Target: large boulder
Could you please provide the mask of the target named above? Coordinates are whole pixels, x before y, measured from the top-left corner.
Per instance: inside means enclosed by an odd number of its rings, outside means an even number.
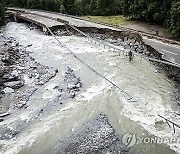
[[[4,94],[9,94],[14,93],[14,89],[7,87],[3,89],[2,92]]]
[[[10,67],[9,66],[5,66],[0,64],[0,76],[2,76],[10,71]]]
[[[5,79],[7,81],[15,81],[19,80],[20,76],[19,78],[19,72],[15,70],[14,70],[10,73],[6,74],[2,76],[2,79]]]
[[[18,89],[22,87],[23,85],[24,87],[24,82],[20,81],[14,81],[12,82],[8,82],[4,83],[5,88],[6,87],[9,87],[13,89]]]
[[[11,73],[11,76],[14,77],[18,77],[19,76],[19,72],[15,70],[14,69]]]

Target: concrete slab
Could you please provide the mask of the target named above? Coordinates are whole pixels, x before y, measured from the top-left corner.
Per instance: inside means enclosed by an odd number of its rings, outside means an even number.
[[[21,16],[32,20],[36,22],[42,23],[43,24],[49,27],[49,28],[57,26],[61,26],[65,25],[65,24],[54,20],[39,16],[31,14],[21,14]]]
[[[41,16],[40,16],[33,14],[22,13],[18,16],[21,18],[29,20],[27,21],[32,21],[34,23],[38,23],[44,25],[45,25],[50,28],[60,26],[64,26],[65,24],[55,20]],[[13,11],[8,11],[9,13],[16,14],[16,11],[15,11],[11,10]]]

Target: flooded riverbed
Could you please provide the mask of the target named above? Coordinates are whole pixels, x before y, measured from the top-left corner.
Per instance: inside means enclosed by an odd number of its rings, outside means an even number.
[[[166,122],[157,115],[159,114],[168,118],[179,124],[179,116],[174,114],[179,112],[179,107],[172,97],[174,84],[173,82],[169,80],[163,72],[159,73],[149,62],[138,57],[134,57],[133,61],[129,62],[126,56],[121,54],[120,56],[106,48],[97,45],[90,42],[84,38],[79,36],[66,36],[58,37],[58,39],[81,58],[85,62],[107,78],[123,89],[136,99],[137,102],[128,101],[126,95],[104,79],[93,72],[79,61],[64,48],[60,47],[58,43],[52,36],[48,36],[37,30],[31,30],[24,24],[16,23],[12,22],[7,24],[2,35],[9,37],[14,37],[22,46],[33,45],[27,48],[31,53],[31,56],[35,58],[38,63],[58,69],[57,75],[44,85],[37,90],[27,103],[28,108],[17,111],[9,116],[0,123],[1,127],[0,131],[17,129],[19,133],[15,137],[0,140],[1,148],[2,153],[22,153],[26,154],[39,153],[56,153],[63,144],[65,140],[76,132],[81,130],[81,126],[85,124],[102,113],[106,115],[110,123],[114,129],[121,143],[123,135],[127,133],[134,134],[140,138],[153,137],[157,137],[165,139],[176,139],[173,143],[158,144],[156,143],[140,143],[131,147],[129,153],[146,154],[171,154],[175,153],[180,153],[180,146],[178,140],[180,137],[180,132],[177,128],[174,135],[173,129],[168,126]],[[74,70],[75,75],[81,79],[82,83],[82,89],[75,98],[71,99],[57,100],[58,95],[55,87],[61,85],[67,68]],[[28,78],[25,79],[28,84]]]

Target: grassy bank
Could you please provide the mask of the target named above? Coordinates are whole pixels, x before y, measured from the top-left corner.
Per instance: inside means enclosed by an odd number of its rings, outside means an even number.
[[[131,21],[129,19],[122,16],[83,16],[80,18],[84,19],[94,22],[102,23],[106,24],[115,25],[115,26],[120,25],[118,26],[130,24]]]

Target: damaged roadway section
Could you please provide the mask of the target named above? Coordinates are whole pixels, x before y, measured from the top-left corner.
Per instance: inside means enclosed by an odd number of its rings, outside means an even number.
[[[95,38],[99,40],[104,40],[102,41],[107,42],[115,46],[122,46],[125,50],[129,50],[145,56],[151,58],[159,59],[160,60],[164,60],[163,58],[163,54],[159,52],[149,45],[144,42],[143,38],[137,33],[133,33],[126,31],[114,31],[109,29],[105,29],[86,27],[81,27],[79,29],[93,38]],[[154,62],[149,62],[155,65],[156,71],[156,73],[160,73],[161,71],[165,72],[169,79],[174,80],[175,86],[173,91],[174,91],[173,99],[180,105],[180,78],[180,68],[166,64]],[[65,28],[64,30],[60,29],[58,29],[54,30],[54,33],[59,36],[68,35],[66,36],[75,35],[82,35],[78,33],[78,32],[71,28]],[[123,54],[119,52],[114,52],[117,56],[121,54]]]
[[[109,29],[103,29],[105,30],[94,28],[81,28],[82,31],[85,32],[92,37],[95,38],[105,41],[110,42],[110,44],[117,46],[123,46],[125,50],[130,50],[135,52],[141,55],[145,55],[146,57],[153,58],[161,60],[165,60],[163,58],[163,54],[158,52],[158,51],[149,45],[144,42],[143,38],[137,33],[133,33],[125,31],[121,32],[108,30]],[[167,64],[160,63],[154,62],[149,62],[152,63],[154,66],[155,64],[156,72],[157,73],[159,73],[163,71],[165,72],[169,79],[174,81],[175,85],[173,92],[174,91],[173,99],[180,105],[180,69],[179,67],[171,66]],[[117,56],[121,54],[117,52]]]

